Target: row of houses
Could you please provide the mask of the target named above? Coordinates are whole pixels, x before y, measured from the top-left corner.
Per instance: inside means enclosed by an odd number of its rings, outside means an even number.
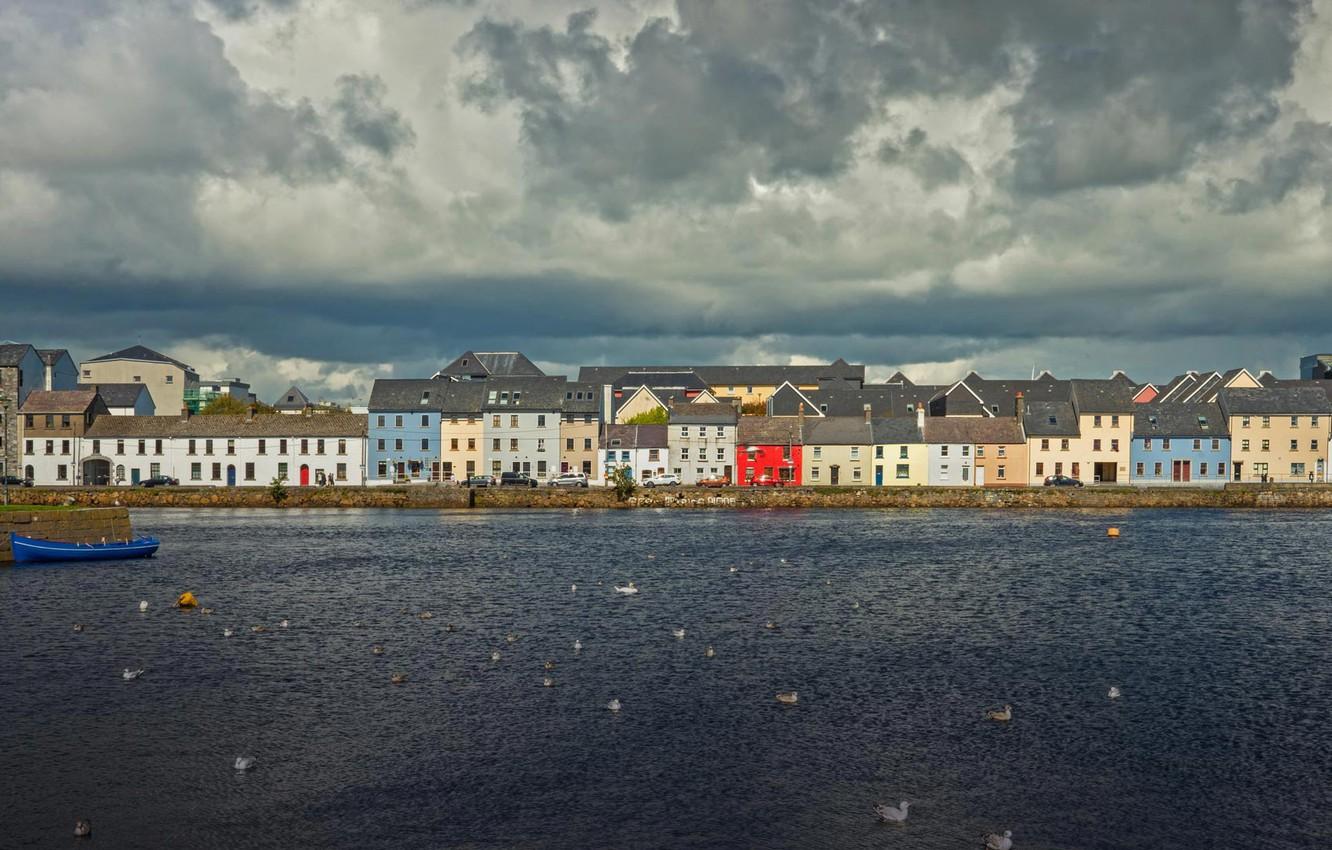
[[[1106,379],[1060,379],[1046,372],[1029,380],[990,380],[973,373],[950,385],[917,385],[899,372],[881,384],[864,381],[864,368],[841,361],[815,366],[585,367],[576,380],[546,374],[521,352],[465,352],[429,378],[376,380],[364,412],[320,412],[294,387],[287,410],[298,414],[197,415],[183,402],[175,415],[146,415],[136,408],[142,396],[121,389],[138,383],[85,384],[57,352],[0,345],[0,404],[8,393],[20,399],[17,411],[0,421],[7,467],[43,484],[134,483],[159,474],[203,485],[240,486],[281,478],[298,485],[446,482],[513,471],[544,481],[572,470],[601,485],[623,467],[639,480],[672,472],[687,484],[717,478],[814,486],[923,486],[1004,487],[1039,485],[1051,476],[1067,476],[1089,484],[1204,484],[1327,481],[1332,463],[1332,380],[1320,377],[1286,380],[1242,370],[1185,373],[1163,384],[1138,383],[1119,372]]]

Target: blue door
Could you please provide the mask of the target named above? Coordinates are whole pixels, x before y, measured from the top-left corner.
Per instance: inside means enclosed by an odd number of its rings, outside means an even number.
[[[236,484],[236,469],[234,465],[229,465],[227,468],[227,486],[234,487]]]
[[[883,486],[883,465],[876,465],[875,470],[875,486]]]

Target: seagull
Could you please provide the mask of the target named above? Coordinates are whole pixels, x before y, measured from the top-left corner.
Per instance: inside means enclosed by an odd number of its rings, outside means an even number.
[[[518,640],[518,636],[510,632],[506,637],[506,642],[510,644],[514,643]]]
[[[909,803],[908,801],[902,801],[899,807],[895,807],[885,804],[878,804],[873,809],[884,822],[903,823],[907,820]]]
[[[573,593],[577,591],[577,585],[575,584],[571,584],[571,593]]]
[[[234,630],[229,627],[223,629],[223,636],[228,638],[234,635]]]
[[[384,654],[384,647],[380,645],[374,645],[372,648],[372,654],[378,656]]]
[[[620,594],[629,595],[637,594],[639,591],[632,580],[625,586],[620,586],[618,585],[614,586],[615,591]]]
[[[773,621],[770,620],[765,623],[765,628],[769,630],[774,630],[778,629],[778,625]]]
[[[84,631],[84,625],[80,623],[75,623],[73,629],[76,633],[80,633]]]
[[[705,658],[713,658],[715,655],[715,650],[710,644],[705,650]]]
[[[210,615],[213,613],[213,609],[208,607],[204,607],[200,609],[200,613],[204,615]]]
[[[1108,692],[1108,698],[1113,699],[1117,699],[1122,696],[1122,693],[1118,686],[1111,686]]]
[[[501,657],[501,653],[497,650],[492,652],[490,657],[492,662],[496,662],[500,661]]]
[[[790,692],[779,692],[776,696],[776,700],[781,703],[790,705],[797,704],[798,700],[798,694],[795,690]]]
[[[576,639],[573,646],[575,652],[579,652],[582,650],[583,646],[580,639]]]
[[[125,668],[122,675],[123,679],[127,681],[132,681],[142,676],[145,671],[141,668],[134,670],[127,668]]]
[[[1013,843],[1011,838],[1012,834],[1011,830],[1005,830],[1002,835],[991,833],[983,836],[984,847],[988,850],[1011,850]]]
[[[734,565],[733,565],[729,567],[729,572],[734,573],[738,572],[738,567]]]
[[[405,673],[398,672],[391,674],[390,680],[392,684],[401,684],[407,682],[407,676]]]
[[[145,612],[149,609],[149,604],[147,600],[142,600],[139,604],[139,612]]]
[[[430,611],[423,611],[418,615],[420,620],[427,620],[432,619],[433,615]]]
[[[1012,720],[1012,710],[1011,705],[1006,705],[1000,710],[988,710],[985,714],[985,718],[993,721],[1006,722]]]
[[[548,671],[553,670],[556,666],[554,660],[546,660],[542,668]]]
[[[606,708],[612,712],[619,712],[621,709],[621,704],[618,698],[614,698],[607,704]]]
[[[234,769],[238,771],[245,771],[250,769],[256,764],[256,759],[251,756],[237,756],[234,763]]]
[[[852,605],[853,609],[858,609],[860,608],[860,604],[858,601],[854,601]]]
[[[681,640],[685,638],[686,632],[684,628],[677,628],[672,631],[674,638]]]
[[[288,619],[282,619],[279,624],[280,628],[286,629],[289,625]]]
[[[543,679],[543,686],[548,688],[554,686],[554,681],[552,677],[546,676]]]
[[[266,627],[262,625],[256,625],[251,628],[251,631],[255,633],[263,633],[267,631]]]
[[[787,563],[787,559],[783,557],[783,558],[778,559],[780,563],[785,564]]]
[[[76,819],[74,830],[75,837],[87,837],[91,835],[91,821],[85,818]]]
[[[456,626],[452,623],[448,623],[445,627],[445,632],[451,633],[456,631]]]

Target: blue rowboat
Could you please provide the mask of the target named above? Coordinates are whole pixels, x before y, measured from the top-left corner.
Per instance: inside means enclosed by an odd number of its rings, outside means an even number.
[[[143,537],[128,541],[90,544],[72,543],[34,539],[10,532],[13,561],[21,562],[92,561],[151,557],[159,549],[160,541],[152,537]]]

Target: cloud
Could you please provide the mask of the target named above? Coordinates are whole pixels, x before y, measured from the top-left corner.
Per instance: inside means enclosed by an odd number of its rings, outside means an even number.
[[[392,156],[399,148],[415,143],[415,134],[411,126],[398,111],[383,104],[388,88],[378,76],[358,75],[344,75],[337,79],[338,95],[333,105],[334,112],[339,115],[343,131],[353,140],[387,158]]]

